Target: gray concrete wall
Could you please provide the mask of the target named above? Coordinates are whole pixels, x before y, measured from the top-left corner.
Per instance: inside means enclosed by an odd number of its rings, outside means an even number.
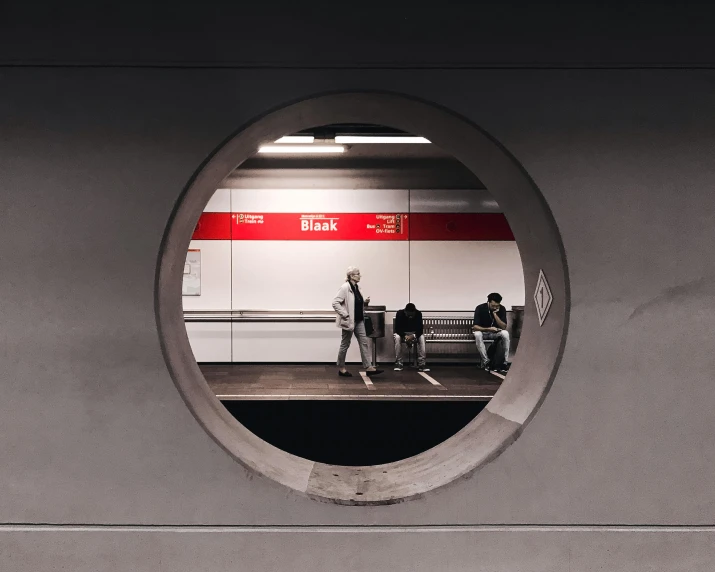
[[[711,438],[715,417],[713,333],[715,209],[715,72],[676,70],[481,70],[389,70],[11,69],[0,69],[0,238],[3,278],[0,282],[0,484],[0,568],[10,570],[326,570],[707,570],[715,563],[713,536],[715,446]],[[493,135],[519,160],[544,194],[560,229],[568,258],[572,293],[571,324],[562,364],[547,399],[520,439],[494,462],[471,477],[418,500],[385,507],[344,507],[310,501],[244,470],[209,438],[182,402],[163,361],[154,316],[154,274],[161,237],[175,201],[201,162],[237,128],[271,108],[316,93],[355,88],[397,91],[424,98],[463,114]]]

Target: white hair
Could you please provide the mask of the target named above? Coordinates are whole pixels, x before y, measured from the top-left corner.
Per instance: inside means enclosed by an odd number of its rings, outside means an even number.
[[[359,272],[359,268],[356,266],[350,266],[347,268],[346,275],[348,281],[351,275],[356,273]]]

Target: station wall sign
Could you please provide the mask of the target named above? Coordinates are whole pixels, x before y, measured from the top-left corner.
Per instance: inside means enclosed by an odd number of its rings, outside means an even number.
[[[514,237],[504,215],[499,213],[279,213],[253,213],[249,212],[219,213],[206,212],[202,214],[193,235],[193,240],[269,240],[292,241],[405,241],[409,240],[434,241],[513,241]]]
[[[408,215],[399,213],[342,213],[338,214],[316,213],[266,213],[262,214],[252,213],[232,213],[232,239],[237,240],[365,240],[373,241],[382,240],[408,240]]]

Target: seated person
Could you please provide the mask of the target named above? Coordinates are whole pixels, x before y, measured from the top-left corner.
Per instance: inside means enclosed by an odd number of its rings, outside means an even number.
[[[418,311],[413,303],[408,303],[403,310],[399,310],[396,315],[394,336],[396,360],[394,370],[399,371],[403,370],[402,349],[402,344],[405,343],[410,347],[413,345],[417,345],[418,371],[424,372],[431,371],[426,366],[426,347],[425,338],[423,332],[423,322],[422,313]]]
[[[501,305],[502,297],[499,293],[490,293],[486,303],[478,305],[475,310],[472,329],[476,341],[477,349],[481,359],[482,368],[488,371],[493,370],[505,375],[511,365],[509,361],[510,339],[507,329],[507,317],[505,308]],[[493,340],[497,344],[493,364],[488,358],[484,340]]]

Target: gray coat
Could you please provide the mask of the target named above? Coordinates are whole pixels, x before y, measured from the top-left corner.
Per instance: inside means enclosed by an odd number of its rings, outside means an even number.
[[[355,315],[355,296],[348,280],[340,288],[332,303],[333,308],[337,314],[336,321],[336,327],[349,331],[353,331],[355,327],[354,317]]]

